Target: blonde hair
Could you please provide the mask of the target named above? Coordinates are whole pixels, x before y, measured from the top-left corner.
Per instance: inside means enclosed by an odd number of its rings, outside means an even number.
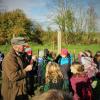
[[[75,63],[71,65],[71,72],[74,74],[80,74],[84,72],[84,65],[83,65],[79,63]],[[72,71],[74,68],[74,72]]]
[[[51,81],[53,83],[57,83],[58,80],[63,79],[63,75],[61,71],[60,67],[57,63],[53,62],[49,62],[46,67],[46,72],[45,77],[46,83],[49,83]]]

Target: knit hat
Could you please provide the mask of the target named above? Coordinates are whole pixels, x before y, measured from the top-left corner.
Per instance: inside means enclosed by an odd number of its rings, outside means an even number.
[[[67,57],[68,53],[68,50],[66,48],[62,48],[64,49],[61,49],[61,55],[66,55]]]
[[[29,46],[29,48],[25,48],[25,52],[29,55],[32,55],[32,50]]]

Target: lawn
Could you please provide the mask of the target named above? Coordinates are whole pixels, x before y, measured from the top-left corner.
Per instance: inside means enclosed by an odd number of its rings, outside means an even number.
[[[86,49],[88,49],[92,51],[94,55],[96,51],[100,51],[100,45],[98,44],[92,44],[88,45],[78,44],[74,45],[70,44],[72,45],[62,45],[62,48],[67,48],[70,53],[73,53],[75,51],[76,56],[80,51],[88,50]],[[42,50],[46,48],[47,48],[51,51],[55,51],[53,52],[57,53],[57,45],[53,46],[49,44],[47,44],[41,45],[37,44],[30,42],[32,43],[29,43],[32,49],[34,54],[37,54],[38,52],[38,50]],[[4,53],[5,54],[9,51],[10,47],[10,45],[0,45],[0,51]]]

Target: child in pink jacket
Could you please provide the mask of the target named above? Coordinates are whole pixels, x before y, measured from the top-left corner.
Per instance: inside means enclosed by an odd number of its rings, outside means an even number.
[[[72,74],[73,73],[72,77],[70,79],[72,88],[74,92],[73,99],[74,100],[92,100],[92,91],[91,84],[90,84],[88,76],[84,73],[84,66],[78,63],[74,63],[73,65],[72,63],[71,70]]]

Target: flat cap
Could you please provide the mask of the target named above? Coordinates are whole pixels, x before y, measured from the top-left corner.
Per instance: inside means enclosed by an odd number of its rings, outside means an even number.
[[[11,39],[11,44],[14,45],[27,45],[25,38],[21,37],[16,37]]]

